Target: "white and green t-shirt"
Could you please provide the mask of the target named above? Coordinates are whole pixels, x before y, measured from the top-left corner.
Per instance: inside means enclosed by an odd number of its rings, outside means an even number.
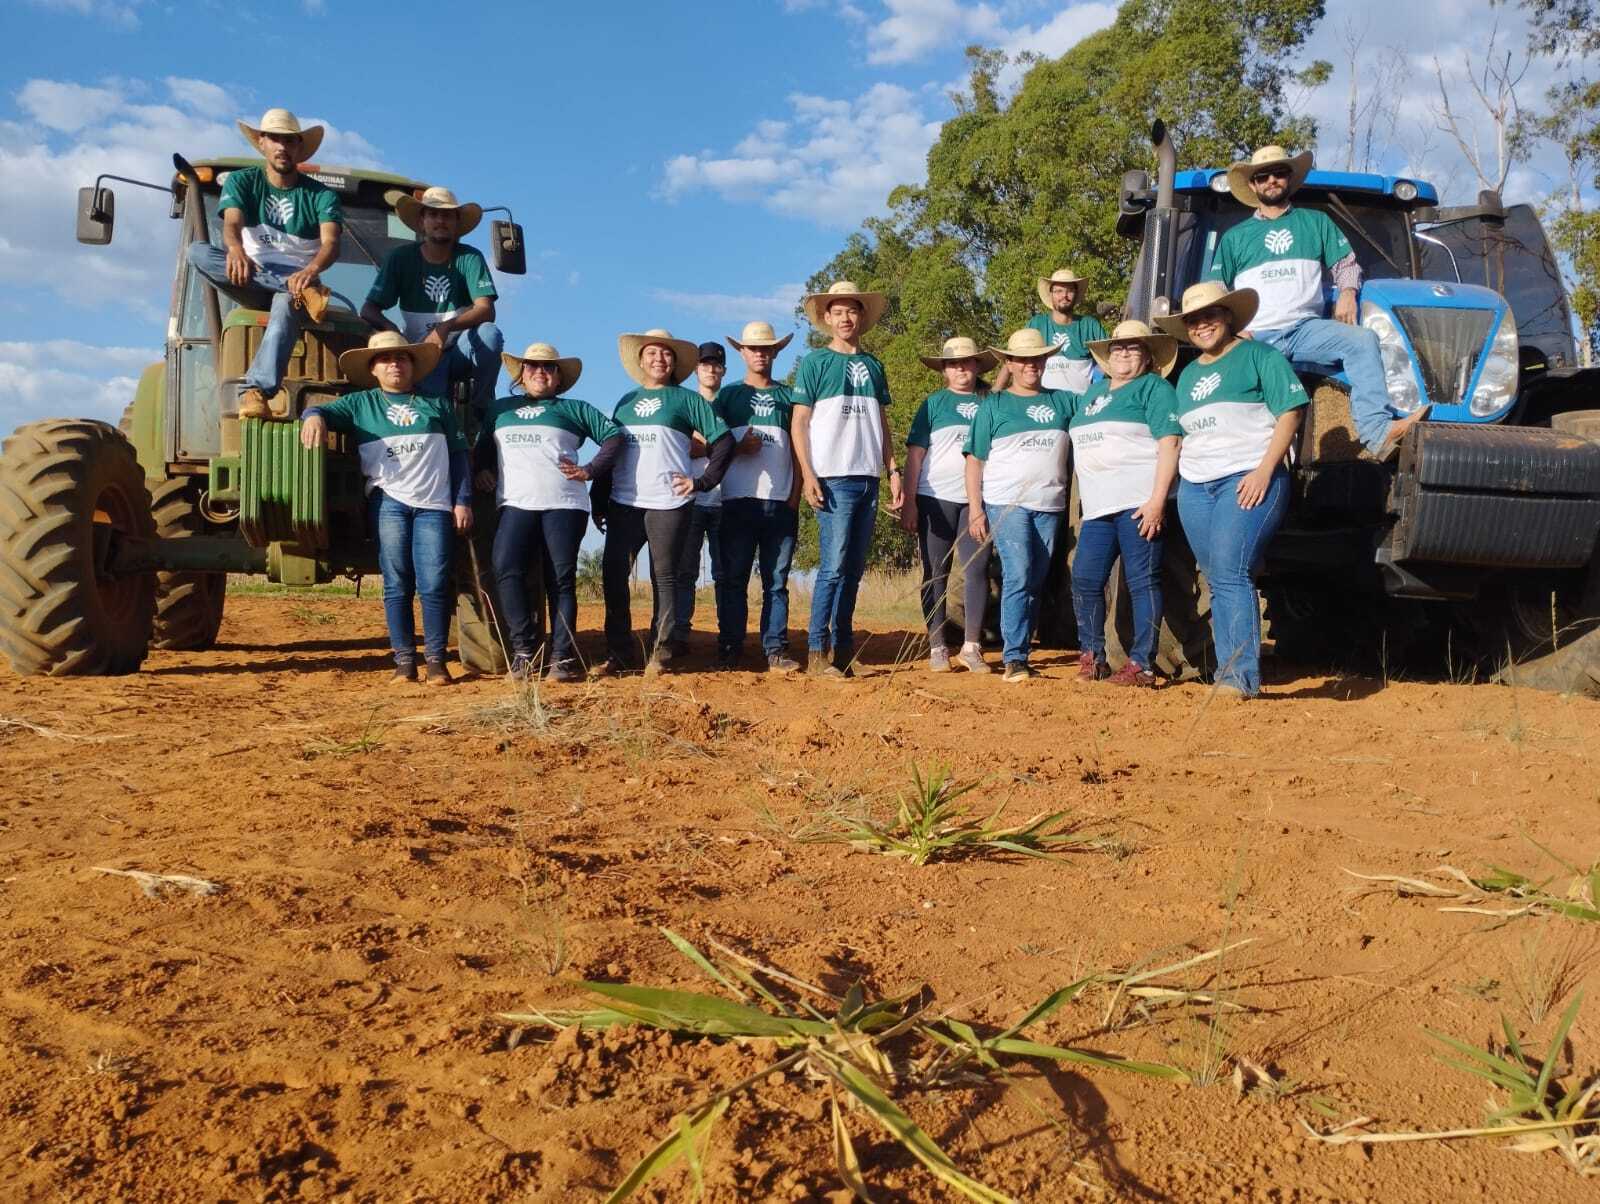
[[[1155,372],[1146,372],[1114,390],[1107,378],[1096,382],[1074,405],[1069,427],[1084,519],[1092,519],[1138,507],[1150,499],[1154,483],[1160,437],[1183,435],[1178,419],[1176,394],[1173,386]]]
[[[450,454],[467,449],[449,404],[442,398],[411,394],[391,394],[376,388],[348,394],[316,407],[332,430],[354,435],[368,493],[375,489],[415,509],[452,510]]]
[[[242,213],[241,239],[245,254],[255,265],[286,277],[302,270],[314,259],[320,247],[320,226],[324,221],[342,225],[342,209],[337,192],[301,173],[294,187],[282,190],[271,185],[261,167],[248,167],[229,171],[223,182],[219,204],[219,214],[234,208]]]
[[[883,416],[891,400],[884,367],[876,357],[864,351],[848,354],[821,347],[808,353],[800,363],[792,391],[792,405],[812,407],[809,448],[813,470],[819,478],[850,476],[880,476],[884,467]]]
[[[1277,331],[1325,314],[1324,271],[1353,253],[1348,239],[1323,211],[1296,207],[1277,218],[1268,219],[1258,213],[1237,223],[1221,236],[1207,278],[1220,280],[1231,289],[1250,287],[1258,293],[1259,307],[1249,329],[1256,331]]]
[[[962,504],[967,501],[965,489],[965,461],[962,450],[983,400],[978,394],[961,394],[947,388],[935,391],[924,400],[913,419],[906,440],[907,445],[928,449],[915,487],[917,495]]]
[[[639,388],[623,396],[615,408],[614,418],[626,440],[614,468],[611,501],[644,509],[674,509],[689,503],[691,498],[677,496],[673,491],[673,475],[691,476],[690,436],[697,431],[708,444],[727,432],[727,426],[699,393],[671,385],[652,388]]]
[[[398,247],[387,255],[366,299],[383,311],[398,306],[400,327],[410,343],[418,343],[440,322],[457,316],[481,297],[494,298],[498,296],[484,256],[473,247],[457,242],[448,262],[434,265],[423,256],[421,243]]]
[[[1243,339],[1235,341],[1222,357],[1208,364],[1196,359],[1183,370],[1177,383],[1178,420],[1184,432],[1178,471],[1183,479],[1200,484],[1257,468],[1269,446],[1277,418],[1309,402],[1305,390],[1284,354],[1259,340]]]
[[[1045,391],[1033,396],[1019,396],[1008,391],[989,395],[975,417],[963,452],[984,461],[982,495],[985,505],[1017,505],[1035,511],[1058,512],[1066,509],[1068,493],[1068,423],[1078,395],[1061,391]]]
[[[748,432],[754,431],[761,440],[760,450],[747,456],[736,449],[720,488],[725,499],[747,498],[786,501],[793,490],[794,468],[790,430],[792,410],[790,389],[780,384],[757,387],[742,382],[725,388],[719,393],[718,406],[737,443],[743,440]]]
[[[497,505],[532,511],[563,509],[590,510],[589,494],[584,482],[565,478],[558,469],[561,459],[573,460],[586,438],[598,444],[621,432],[617,424],[588,402],[564,397],[534,400],[521,395],[496,400],[486,419],[496,445],[498,461]]]
[[[1092,315],[1074,315],[1067,324],[1057,324],[1049,312],[1033,316],[1026,325],[1040,332],[1049,346],[1064,338],[1065,342],[1058,353],[1046,360],[1041,386],[1047,389],[1083,393],[1089,386],[1094,365],[1086,346],[1088,341],[1107,338],[1102,322]]]

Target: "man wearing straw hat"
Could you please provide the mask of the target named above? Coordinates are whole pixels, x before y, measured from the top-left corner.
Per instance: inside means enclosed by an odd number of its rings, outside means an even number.
[[[1060,344],[1060,349],[1046,362],[1043,384],[1046,389],[1085,393],[1091,382],[1093,362],[1087,349],[1087,342],[1104,338],[1106,332],[1096,316],[1075,314],[1075,307],[1081,297],[1084,278],[1069,268],[1059,268],[1049,276],[1037,280],[1037,292],[1046,310],[1028,320],[1027,326],[1039,331],[1046,344]],[[1006,377],[997,376],[997,386],[1003,386]]]
[[[451,189],[430,186],[419,199],[408,194],[391,194],[398,219],[421,236],[418,242],[398,247],[388,254],[361,310],[361,317],[377,329],[398,330],[412,343],[432,343],[443,351],[431,375],[419,384],[420,391],[446,397],[452,381],[470,380],[470,404],[482,416],[493,400],[504,340],[495,322],[497,293],[487,264],[481,252],[459,241],[480,223],[483,211],[479,204],[458,202]],[[385,310],[398,305],[399,326],[384,316]]]
[[[338,259],[342,212],[337,193],[298,170],[319,148],[325,132],[323,125],[302,128],[294,114],[284,109],[269,109],[256,127],[239,120],[238,128],[265,160],[264,166],[232,170],[224,177],[218,209],[222,217],[221,248],[207,242],[190,243],[186,256],[199,273],[237,303],[253,308],[270,308],[270,317],[261,342],[242,383],[237,414],[242,418],[271,418],[268,399],[278,391],[304,320],[321,321],[331,294],[320,283],[320,273]]]
[[[891,399],[882,362],[860,349],[860,339],[880,319],[888,306],[885,294],[860,290],[850,281],[837,281],[825,292],[805,296],[802,307],[814,326],[831,337],[827,346],[811,351],[799,365],[793,390],[793,441],[804,496],[817,515],[820,562],[814,579],[808,640],[808,673],[832,677],[853,677],[854,640],[853,613],[875,526],[880,472],[888,470],[892,510],[898,510],[902,501],[901,475],[894,461],[887,414]]]
[[[1371,453],[1382,457],[1394,448],[1409,428],[1425,416],[1427,405],[1398,420],[1391,406],[1378,336],[1359,324],[1358,297],[1363,274],[1349,241],[1325,212],[1292,206],[1291,199],[1312,168],[1311,152],[1291,156],[1280,146],[1267,146],[1229,167],[1227,180],[1234,197],[1255,212],[1225,232],[1218,243],[1208,275],[1231,289],[1253,288],[1260,299],[1256,316],[1245,335],[1270,344],[1294,362],[1341,366],[1351,384],[1351,410],[1358,437]],[[1323,317],[1328,280],[1337,291],[1332,320]]]

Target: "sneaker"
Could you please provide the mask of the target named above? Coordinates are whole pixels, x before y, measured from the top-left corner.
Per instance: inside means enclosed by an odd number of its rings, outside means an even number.
[[[300,293],[299,302],[312,324],[321,322],[327,310],[331,296],[330,289],[320,285],[307,285]]]
[[[941,673],[947,673],[951,671],[951,664],[949,652],[946,647],[939,645],[930,648],[929,665],[930,672]]]
[[[240,392],[238,400],[238,418],[243,419],[257,419],[270,420],[272,416],[266,392],[258,388],[249,388]]]
[[[993,673],[991,667],[987,664],[982,655],[981,650],[977,645],[964,645],[957,657],[958,661],[970,672],[985,674]]]
[[[808,676],[825,676],[828,670],[832,667],[830,658],[827,653],[821,650],[814,649],[809,651],[808,660],[806,671]]]
[[[583,676],[576,662],[571,660],[557,662],[552,665],[547,674],[547,679],[553,682],[566,683],[579,681]]]
[[[1010,661],[1005,664],[1003,680],[1008,683],[1025,682],[1037,675],[1026,662]]]
[[[444,661],[427,661],[426,666],[426,684],[431,687],[442,687],[449,686],[454,684]]]
[[[801,669],[801,664],[785,653],[768,654],[767,661],[769,671],[785,673],[792,673]]]
[[[690,651],[690,646],[688,640],[674,637],[667,642],[666,649],[666,655],[662,657],[663,661],[669,660],[674,657],[686,657]]]
[[[591,675],[597,678],[621,676],[625,672],[626,667],[622,659],[614,655],[610,655],[605,660],[591,671]]]
[[[392,675],[392,680],[396,682],[414,683],[418,681],[417,665],[413,662],[398,662]]]
[[[1108,678],[1108,685],[1154,688],[1157,683],[1154,673],[1141,667],[1136,663],[1130,660]]]
[[[1107,662],[1103,659],[1097,659],[1093,653],[1087,652],[1081,652],[1078,660],[1079,670],[1078,676],[1080,681],[1100,681],[1111,677],[1111,671]]]
[[[1212,693],[1217,700],[1224,702],[1241,702],[1248,701],[1252,696],[1241,687],[1235,684],[1226,682],[1217,682],[1212,689]]]
[[[737,670],[741,656],[737,650],[721,649],[717,655],[715,666],[719,671],[730,671]]]
[[[534,676],[533,657],[527,653],[514,653],[507,675],[516,683],[526,683]]]

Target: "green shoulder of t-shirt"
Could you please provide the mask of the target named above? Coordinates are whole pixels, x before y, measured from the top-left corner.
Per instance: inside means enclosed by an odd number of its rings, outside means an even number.
[[[708,443],[727,433],[727,426],[710,403],[697,392],[673,385],[657,388],[638,388],[627,393],[619,401],[614,411],[614,420],[620,425],[664,425],[688,434],[699,432]]]
[[[995,439],[1032,430],[1066,430],[1075,406],[1079,403],[1079,395],[1066,390],[1045,390],[1036,395],[1024,397],[1007,391],[990,395],[975,416],[962,452],[980,459],[987,459]]]
[[[906,440],[908,446],[930,447],[933,431],[952,426],[967,426],[975,419],[983,400],[979,394],[959,394],[947,388],[937,390],[924,399],[911,423]]]
[[[1109,380],[1102,378],[1075,402],[1071,426],[1078,427],[1094,422],[1145,422],[1154,438],[1183,434],[1178,418],[1177,395],[1172,385],[1156,373],[1146,372],[1118,389],[1112,389]]]
[[[1307,404],[1310,399],[1288,360],[1281,352],[1259,340],[1240,338],[1222,358],[1206,365],[1197,359],[1184,368],[1176,387],[1179,413],[1186,412],[1212,401],[1225,402],[1259,401],[1276,417]]]
[[[851,396],[873,396],[884,408],[892,404],[884,366],[877,357],[868,352],[838,353],[829,348],[818,348],[807,354],[800,362],[792,392],[794,405],[812,407],[820,399],[845,395],[847,386]]]
[[[1231,288],[1238,272],[1281,258],[1313,259],[1330,268],[1353,252],[1348,239],[1328,215],[1320,210],[1292,206],[1289,211],[1277,218],[1267,219],[1256,215],[1248,216],[1228,229],[1219,241],[1206,277],[1220,280]]]
[[[717,399],[716,408],[724,422],[729,428],[749,425],[789,428],[792,410],[791,394],[788,387],[777,383],[759,387],[741,382],[722,388]]]
[[[350,393],[315,408],[324,416],[331,430],[354,434],[359,442],[412,435],[443,434],[451,452],[466,450],[466,444],[455,418],[451,405],[443,398],[416,394],[390,394],[378,388]]]
[[[1027,326],[1040,332],[1047,344],[1053,344],[1063,338],[1067,339],[1060,353],[1069,358],[1088,358],[1087,342],[1105,338],[1106,333],[1100,320],[1092,315],[1076,315],[1065,325],[1057,324],[1049,313],[1038,313],[1028,321]]]
[[[539,400],[514,395],[496,400],[489,421],[491,427],[530,423],[563,427],[575,434],[588,437],[598,444],[620,432],[620,427],[596,407],[583,400],[567,397]]]
[[[400,303],[403,308],[419,313],[465,307],[479,297],[497,298],[497,292],[486,259],[476,248],[458,242],[448,264],[434,265],[424,258],[420,242],[395,248],[387,255],[366,298],[384,310]]]
[[[311,177],[300,174],[293,188],[279,189],[269,183],[262,167],[249,167],[230,171],[224,181],[219,202],[219,213],[234,208],[240,211],[246,226],[266,225],[297,237],[314,238],[319,234],[320,224],[326,222],[342,225],[342,209],[337,192]]]

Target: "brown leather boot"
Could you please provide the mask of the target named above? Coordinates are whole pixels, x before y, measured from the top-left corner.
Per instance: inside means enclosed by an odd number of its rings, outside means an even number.
[[[300,302],[309,320],[314,323],[321,322],[328,308],[330,297],[330,290],[320,285],[308,285],[300,292]]]
[[[243,419],[251,418],[269,420],[273,416],[267,400],[267,395],[262,389],[250,388],[240,392],[238,403],[238,418]]]

